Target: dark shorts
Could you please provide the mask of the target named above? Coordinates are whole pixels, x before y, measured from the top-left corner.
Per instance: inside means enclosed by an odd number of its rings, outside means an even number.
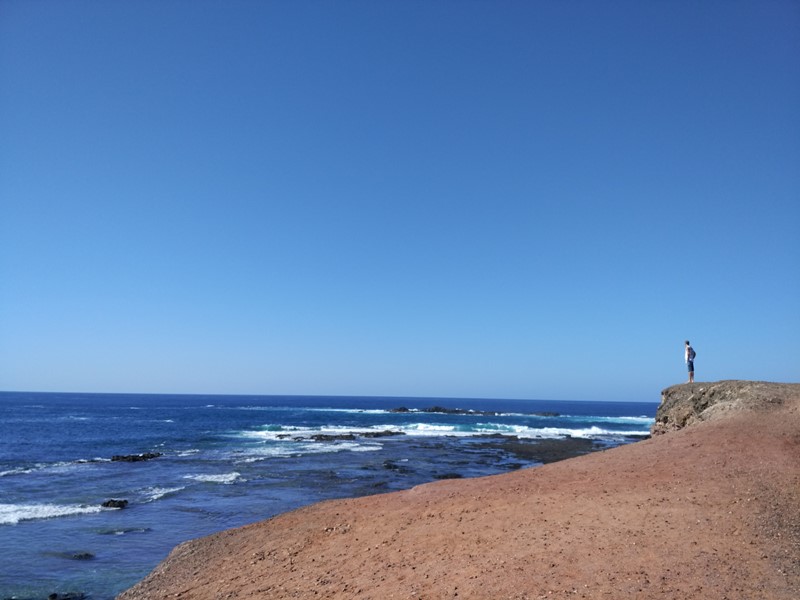
[[[692,360],[691,360],[687,362],[688,370],[688,372],[694,372],[694,365]]]

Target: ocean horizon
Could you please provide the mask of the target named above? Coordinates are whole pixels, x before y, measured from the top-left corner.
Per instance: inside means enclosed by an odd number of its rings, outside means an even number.
[[[648,436],[658,403],[415,397],[283,396],[21,392],[0,392],[0,599],[36,600],[50,597],[110,599],[142,579],[180,542],[265,519],[322,500],[397,491],[440,479],[485,476],[534,467],[558,458],[630,443]]]

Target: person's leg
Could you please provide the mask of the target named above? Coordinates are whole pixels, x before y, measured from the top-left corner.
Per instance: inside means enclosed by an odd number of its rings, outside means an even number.
[[[694,376],[693,361],[689,361],[689,383],[693,383],[694,381]]]

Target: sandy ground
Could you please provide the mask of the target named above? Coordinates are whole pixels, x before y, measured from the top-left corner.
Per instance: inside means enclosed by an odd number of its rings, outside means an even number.
[[[200,599],[244,598],[493,599],[585,598],[596,599],[734,599],[797,600],[800,596],[800,399],[796,398],[768,410],[743,412],[619,448],[509,474],[478,479],[442,481],[391,494],[322,503],[246,527],[183,544],[143,582],[120,597],[125,600],[165,598]]]

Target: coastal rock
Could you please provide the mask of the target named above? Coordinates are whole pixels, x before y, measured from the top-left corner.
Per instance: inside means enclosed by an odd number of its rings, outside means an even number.
[[[781,405],[789,399],[800,395],[800,384],[787,384],[749,381],[727,380],[717,382],[684,384],[672,386],[662,391],[662,399],[656,414],[655,423],[651,428],[651,434],[656,435],[681,429],[700,422],[714,420],[735,412],[763,410]]]
[[[163,455],[162,453],[158,452],[154,452],[152,453],[147,453],[128,455],[116,455],[112,456],[111,461],[114,462],[138,462],[145,461],[157,458]]]
[[[335,434],[315,434],[310,436],[311,440],[319,442],[346,441],[352,441],[358,438],[376,438],[392,436],[405,435],[405,432],[385,430],[383,431],[367,432],[363,432],[356,434],[351,433]],[[295,438],[299,440],[305,438]],[[280,436],[278,438],[285,439]],[[292,436],[284,436],[288,438]]]
[[[360,437],[369,438],[376,438],[393,436],[397,436],[406,435],[406,432],[399,431],[383,430],[385,431],[366,432],[359,434]]]
[[[315,434],[309,437],[314,441],[320,442],[343,441],[351,441],[356,439],[356,436],[353,434],[347,433],[349,434]]]
[[[125,508],[128,504],[128,500],[122,499],[109,499],[101,504],[102,507],[107,508],[112,508],[121,509]]]

